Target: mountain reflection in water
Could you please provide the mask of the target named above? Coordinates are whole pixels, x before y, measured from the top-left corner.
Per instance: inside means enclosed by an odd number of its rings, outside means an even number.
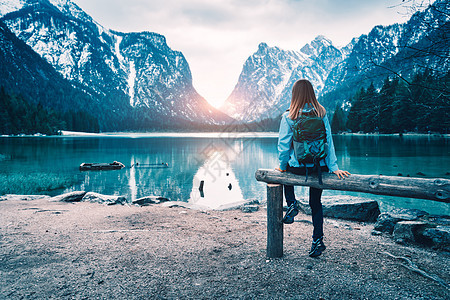
[[[272,169],[278,165],[277,144],[277,135],[263,136],[250,133],[227,135],[217,133],[186,136],[182,134],[164,136],[164,134],[150,135],[123,134],[119,136],[63,137],[0,137],[0,177],[3,181],[3,190],[9,193],[21,194],[30,192],[23,187],[39,186],[32,193],[55,195],[80,190],[96,192],[108,195],[123,195],[130,201],[151,195],[162,196],[174,201],[182,201],[215,208],[244,200],[255,200],[264,201],[266,197],[266,185],[255,180],[255,171],[260,168]],[[402,136],[338,135],[334,139],[339,167],[355,174],[365,174],[438,178],[450,178],[450,138],[427,136]],[[325,190],[323,196],[346,194],[376,199],[382,211],[398,208],[412,208],[424,210],[433,214],[450,214],[449,204],[426,200],[394,197],[339,191]],[[84,162],[107,162],[120,161],[127,166],[121,170],[80,172],[78,166]],[[299,199],[308,200],[308,188],[295,187],[296,195]],[[63,183],[62,188],[47,190],[47,183]],[[203,180],[203,198],[198,189]],[[36,178],[43,178],[45,182],[36,182]],[[167,163],[167,167],[160,167]]]
[[[230,165],[227,155],[223,152],[219,152],[215,151],[198,170],[194,176],[193,181],[193,187],[190,195],[189,202],[200,206],[204,206],[208,208],[216,209],[233,203],[240,202],[244,200],[239,182],[236,177]]]

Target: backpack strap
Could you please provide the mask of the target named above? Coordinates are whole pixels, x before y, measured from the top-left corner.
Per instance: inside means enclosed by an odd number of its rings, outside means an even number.
[[[305,164],[305,182],[307,182],[308,176],[308,169]]]
[[[318,177],[319,185],[323,185],[322,177],[322,173],[320,164],[318,162],[316,165],[318,173]]]
[[[322,177],[322,173],[321,169],[320,162],[319,160],[315,160],[314,163],[314,167],[317,171],[318,177],[319,185],[323,185]]]
[[[317,171],[318,177],[319,185],[323,185],[322,174],[321,166],[320,165],[319,161],[315,161],[314,163],[313,170],[315,169]],[[308,178],[308,167],[305,166],[305,182],[307,182]]]

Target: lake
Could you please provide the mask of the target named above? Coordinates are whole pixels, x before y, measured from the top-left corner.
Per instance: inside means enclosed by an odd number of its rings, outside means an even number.
[[[0,193],[37,193],[54,195],[77,190],[91,191],[112,195],[125,195],[129,201],[149,195],[163,196],[175,201],[186,201],[215,208],[243,199],[266,199],[266,184],[255,181],[254,174],[258,168],[273,168],[277,166],[277,134],[266,134],[199,133],[195,134],[131,134],[45,137],[0,137],[0,174],[3,184],[0,188]],[[445,137],[421,136],[410,136],[336,135],[334,139],[339,168],[358,174],[409,175],[413,177],[431,177],[450,178],[450,139]],[[378,199],[382,212],[395,207],[421,209],[433,214],[450,214],[450,205],[427,200],[391,197],[358,193],[325,190],[323,196],[346,194]],[[122,170],[106,171],[79,171],[79,165],[84,162],[108,162],[119,161],[127,166]],[[308,188],[296,187],[297,197],[308,197]],[[198,191],[203,180],[203,192]]]

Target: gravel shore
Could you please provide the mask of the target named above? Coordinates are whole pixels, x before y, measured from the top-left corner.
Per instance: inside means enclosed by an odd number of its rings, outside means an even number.
[[[311,244],[312,226],[308,216],[300,214],[295,223],[284,227],[284,257],[280,259],[266,259],[266,210],[262,207],[255,213],[244,213],[239,210],[225,211],[197,211],[178,207],[170,208],[157,205],[143,207],[114,205],[108,206],[91,203],[61,203],[41,199],[32,201],[0,200],[0,299],[94,299],[355,299],[450,299],[450,256],[448,252],[395,244],[389,237],[372,235],[373,224],[368,224],[330,219],[325,220],[325,243],[328,249],[318,258],[311,258],[306,254]],[[440,278],[444,285],[405,268],[403,260],[391,257],[386,252],[398,257],[405,257],[429,274]]]

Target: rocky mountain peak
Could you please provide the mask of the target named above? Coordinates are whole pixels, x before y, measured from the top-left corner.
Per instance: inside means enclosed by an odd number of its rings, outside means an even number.
[[[346,45],[339,49],[343,54],[344,56],[348,56],[351,52],[352,51],[354,46],[359,40],[359,38],[357,37],[355,37]]]
[[[323,35],[319,35],[310,43],[316,48],[323,47],[327,47],[332,45],[332,41],[324,36]]]
[[[299,50],[309,56],[318,56],[325,48],[330,47],[332,46],[332,42],[324,36],[322,35],[318,35],[314,40],[309,43],[306,44]]]
[[[268,43],[262,42],[258,45],[258,52],[264,52],[270,47],[266,44]]]
[[[73,17],[77,19],[86,21],[93,22],[93,19],[87,14],[77,5],[73,2],[69,0],[39,0],[42,1],[47,1],[60,10],[64,15]]]
[[[257,51],[248,58],[244,65],[237,84],[234,90],[221,109],[234,118],[244,121],[257,121],[266,118],[272,118],[277,116],[279,112],[285,110],[289,104],[292,84],[300,78],[308,78],[313,84],[319,93],[324,86],[324,82],[331,69],[345,57],[340,50],[332,46],[332,42],[323,36],[319,36],[304,46],[300,51],[284,50],[277,47],[270,47],[264,43],[260,43]]]

